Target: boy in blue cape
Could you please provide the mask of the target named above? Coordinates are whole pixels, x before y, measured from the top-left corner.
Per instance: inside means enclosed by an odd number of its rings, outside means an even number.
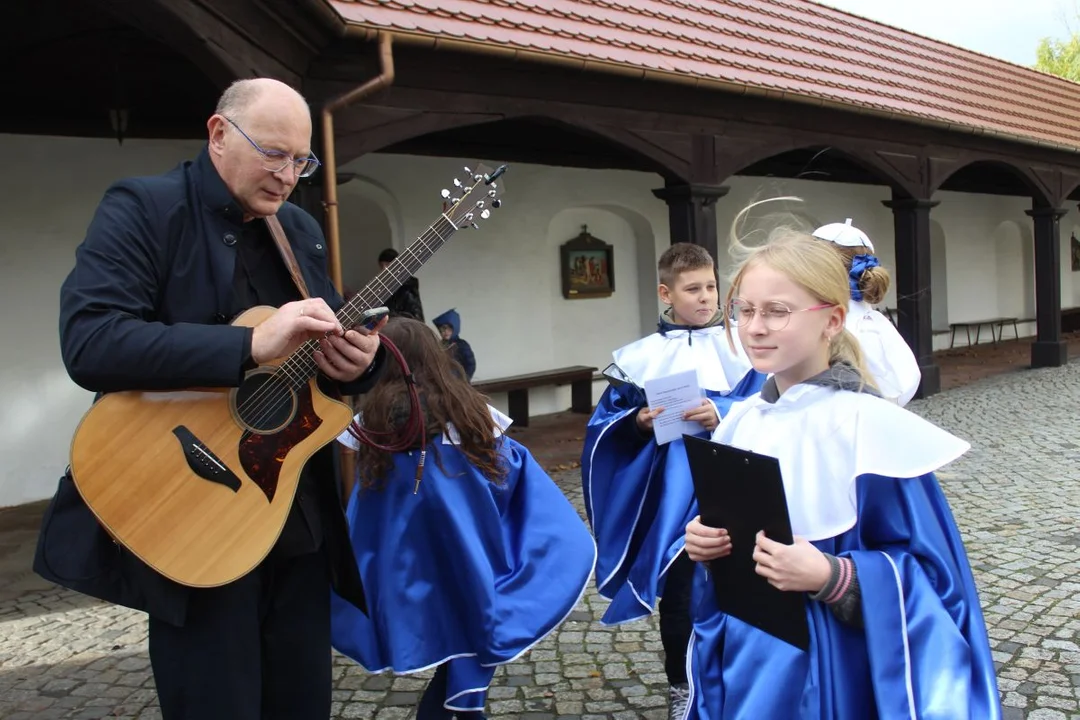
[[[702,437],[715,428],[731,403],[757,393],[765,377],[754,371],[743,351],[728,344],[719,311],[715,261],[703,247],[679,242],[663,253],[658,262],[660,300],[670,307],[662,313],[657,332],[613,352],[619,382],[606,389],[588,425],[582,463],[586,510],[598,547],[596,578],[599,593],[612,601],[601,622],[618,624],[648,616],[660,595],[659,612],[672,717],[682,717],[689,694],[686,670],[686,651],[692,628],[689,610],[693,565],[682,552],[685,526],[696,514],[696,502],[683,440],[661,445],[653,437],[652,422],[664,409],[648,406],[643,389],[645,381],[696,368],[699,385],[706,393],[701,406],[684,414],[684,419],[699,422]]]

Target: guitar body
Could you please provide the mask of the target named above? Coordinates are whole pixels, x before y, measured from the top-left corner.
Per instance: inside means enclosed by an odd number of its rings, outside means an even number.
[[[277,540],[290,511],[303,466],[316,451],[332,441],[350,424],[353,413],[347,405],[322,393],[313,377],[289,378],[290,373],[277,371],[282,358],[249,372],[240,388],[212,388],[165,392],[131,391],[108,393],[92,406],[76,429],[71,448],[71,473],[80,494],[111,536],[157,572],[181,584],[197,587],[220,586],[245,575],[263,560]],[[233,325],[254,327],[274,312],[274,308],[256,306],[234,319]]]

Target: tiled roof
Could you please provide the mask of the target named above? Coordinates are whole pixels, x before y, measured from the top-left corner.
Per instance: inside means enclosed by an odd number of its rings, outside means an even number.
[[[437,45],[488,45],[526,57],[559,56],[572,65],[620,70],[649,79],[678,80],[700,86],[842,107],[952,128],[1080,152],[1080,86],[1053,76],[946,44],[805,0],[405,0],[329,0],[346,23],[405,36],[429,38]]]

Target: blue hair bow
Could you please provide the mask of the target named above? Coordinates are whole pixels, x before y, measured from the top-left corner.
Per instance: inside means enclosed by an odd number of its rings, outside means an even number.
[[[878,259],[873,255],[861,254],[853,257],[851,268],[849,272],[849,282],[851,294],[851,298],[856,301],[862,301],[863,295],[859,287],[859,282],[863,273],[869,269],[880,265]]]

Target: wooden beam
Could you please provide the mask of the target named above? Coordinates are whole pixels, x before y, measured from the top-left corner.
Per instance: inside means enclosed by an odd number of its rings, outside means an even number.
[[[283,66],[296,75],[297,82],[307,68],[316,47],[280,20],[277,16],[256,0],[187,0],[185,4],[198,7],[201,12],[195,12],[194,8],[186,15],[193,20],[202,23],[204,19],[214,19],[219,26],[226,26],[230,34],[240,38],[252,48]],[[224,40],[230,35],[222,34]]]
[[[273,29],[267,16],[258,14],[238,4],[247,0],[228,0],[226,9],[241,14],[240,22],[256,23],[255,35],[238,28],[238,22],[198,0],[97,0],[119,18],[139,27],[153,37],[187,55],[220,87],[237,78],[258,76],[276,78],[298,88],[310,55],[283,31]],[[280,41],[283,47],[269,51],[262,44]]]
[[[722,136],[729,131],[764,133],[791,143],[793,133],[806,138],[807,144],[860,143],[872,148],[879,146],[907,155],[947,155],[961,152],[987,159],[1000,159],[1017,166],[1035,162],[1080,170],[1080,155],[1034,146],[1026,146],[985,135],[961,134],[913,123],[767,98],[698,89],[496,58],[402,46],[396,57],[398,73],[393,93],[395,103],[411,94],[426,95],[430,103],[408,106],[471,112],[502,112],[512,115],[516,104],[528,103],[580,111],[587,105],[592,120],[628,128],[673,130]],[[354,61],[341,47],[312,63],[309,84],[333,84],[361,76],[350,64],[364,62],[358,53]],[[885,167],[868,156],[868,163]],[[623,118],[628,114],[634,117],[628,124]]]
[[[238,76],[238,69],[230,62],[230,58],[207,45],[195,29],[183,23],[173,11],[159,0],[97,0],[97,4],[120,20],[189,58],[217,87],[222,88]]]
[[[274,22],[279,24],[300,41],[309,51],[312,57],[339,37],[344,31],[344,24],[339,15],[322,0],[309,0],[305,2],[296,0],[254,0],[256,6],[265,12]]]
[[[628,156],[612,153],[601,154],[597,153],[576,152],[570,149],[552,150],[548,148],[537,148],[522,144],[510,146],[495,143],[473,142],[449,142],[417,138],[384,149],[380,152],[436,157],[469,159],[476,158],[489,158],[508,163],[524,163],[560,167],[567,167],[587,169],[605,169],[650,172],[654,170]],[[339,145],[347,139],[341,139]]]
[[[892,200],[882,202],[894,213],[895,260],[896,265],[898,322],[899,330],[915,356],[921,372],[921,380],[915,397],[922,398],[936,394],[941,391],[940,368],[934,363],[932,340],[932,318],[930,227],[929,213],[938,201],[902,197],[894,191]]]

